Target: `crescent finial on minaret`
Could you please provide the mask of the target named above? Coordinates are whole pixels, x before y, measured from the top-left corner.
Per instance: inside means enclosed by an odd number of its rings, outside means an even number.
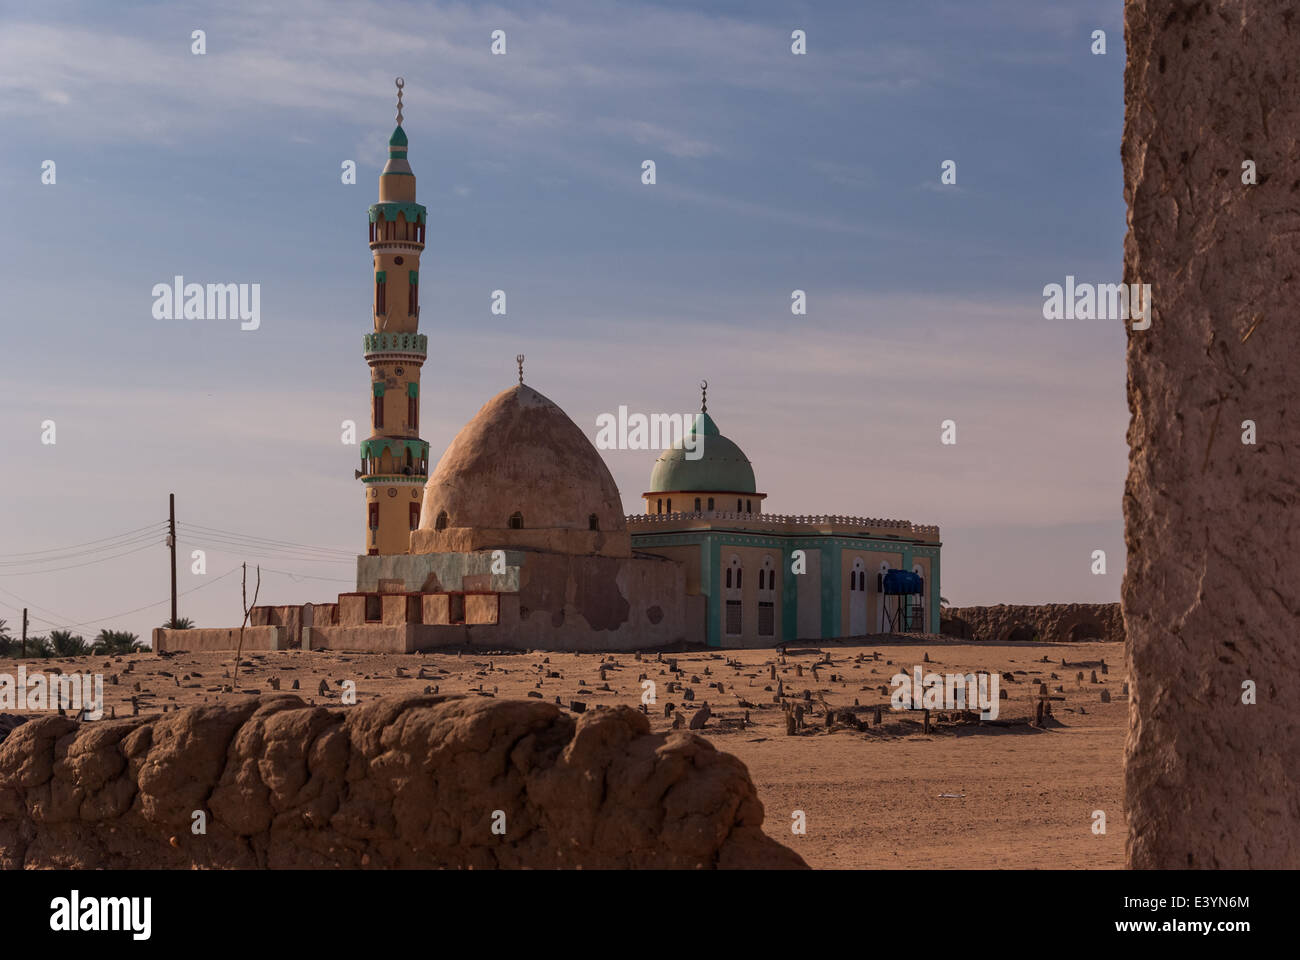
[[[396,122],[399,127],[403,122],[403,106],[402,101],[404,84],[404,80],[401,76],[394,79],[397,90],[397,109]]]
[[[701,380],[700,385],[702,392],[702,401],[701,412],[707,412],[707,389],[708,385],[707,380]]]
[[[518,366],[519,384],[523,386],[523,364],[525,357],[523,354],[519,354],[516,358]]]

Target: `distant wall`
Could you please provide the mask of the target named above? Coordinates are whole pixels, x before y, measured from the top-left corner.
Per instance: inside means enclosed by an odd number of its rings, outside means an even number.
[[[941,632],[947,636],[984,641],[1009,642],[1033,640],[1052,643],[1075,642],[1091,639],[1122,642],[1125,638],[1122,614],[1119,603],[1105,604],[1059,604],[978,606],[942,609]]]
[[[279,639],[281,649],[295,649],[301,646],[302,636],[307,606],[311,607],[311,623],[316,626],[325,626],[337,622],[337,603],[321,603],[267,606],[254,606],[249,613],[249,624],[255,626],[277,626],[282,628]]]
[[[196,651],[234,651],[240,646],[240,627],[230,628],[200,628],[179,630],[155,628],[152,633],[153,650],[157,652]],[[262,651],[284,649],[281,642],[282,628],[277,626],[252,626],[244,628],[242,647],[243,651]]]

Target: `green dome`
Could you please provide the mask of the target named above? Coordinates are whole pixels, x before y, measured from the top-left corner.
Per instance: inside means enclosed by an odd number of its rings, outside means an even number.
[[[686,450],[679,443],[659,457],[653,467],[649,493],[683,491],[757,493],[752,465],[741,449],[729,439],[721,435],[710,416],[702,412],[697,417],[691,433],[701,433],[702,455],[699,459],[688,459]]]
[[[403,129],[400,125],[395,128],[389,142],[390,147],[399,147],[404,148],[408,146],[408,139]]]

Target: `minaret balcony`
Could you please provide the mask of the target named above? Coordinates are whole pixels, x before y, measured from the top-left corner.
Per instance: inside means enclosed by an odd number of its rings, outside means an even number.
[[[390,477],[428,478],[429,444],[424,440],[393,437],[371,437],[360,444],[360,455],[362,468],[359,474],[363,477]]]
[[[363,335],[363,342],[366,360],[385,358],[406,359],[416,359],[421,363],[427,356],[427,335],[405,332],[378,332]]]
[[[369,207],[369,232],[371,249],[377,251],[384,248],[422,250],[424,246],[427,217],[426,207],[417,203],[381,202]]]

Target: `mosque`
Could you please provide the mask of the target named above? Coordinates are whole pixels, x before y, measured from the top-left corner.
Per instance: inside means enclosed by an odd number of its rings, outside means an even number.
[[[254,607],[244,639],[245,650],[300,648],[401,652],[465,645],[489,649],[622,650],[685,644],[747,648],[888,632],[939,632],[939,528],[883,518],[767,514],[752,464],[737,444],[721,433],[703,400],[690,437],[666,451],[653,463],[642,514],[626,516],[613,477],[589,438],[557,405],[524,381],[521,355],[517,383],[494,396],[457,435],[430,474],[429,443],[419,437],[420,372],[427,353],[427,337],[419,332],[419,269],[427,219],[407,157],[399,79],[397,120],[379,187],[379,202],[369,207],[369,244],[373,259],[373,329],[362,341],[370,372],[372,434],[360,444],[359,478],[365,491],[365,554],[358,556],[356,588],[331,604]],[[233,648],[238,629],[155,630],[156,650]]]

